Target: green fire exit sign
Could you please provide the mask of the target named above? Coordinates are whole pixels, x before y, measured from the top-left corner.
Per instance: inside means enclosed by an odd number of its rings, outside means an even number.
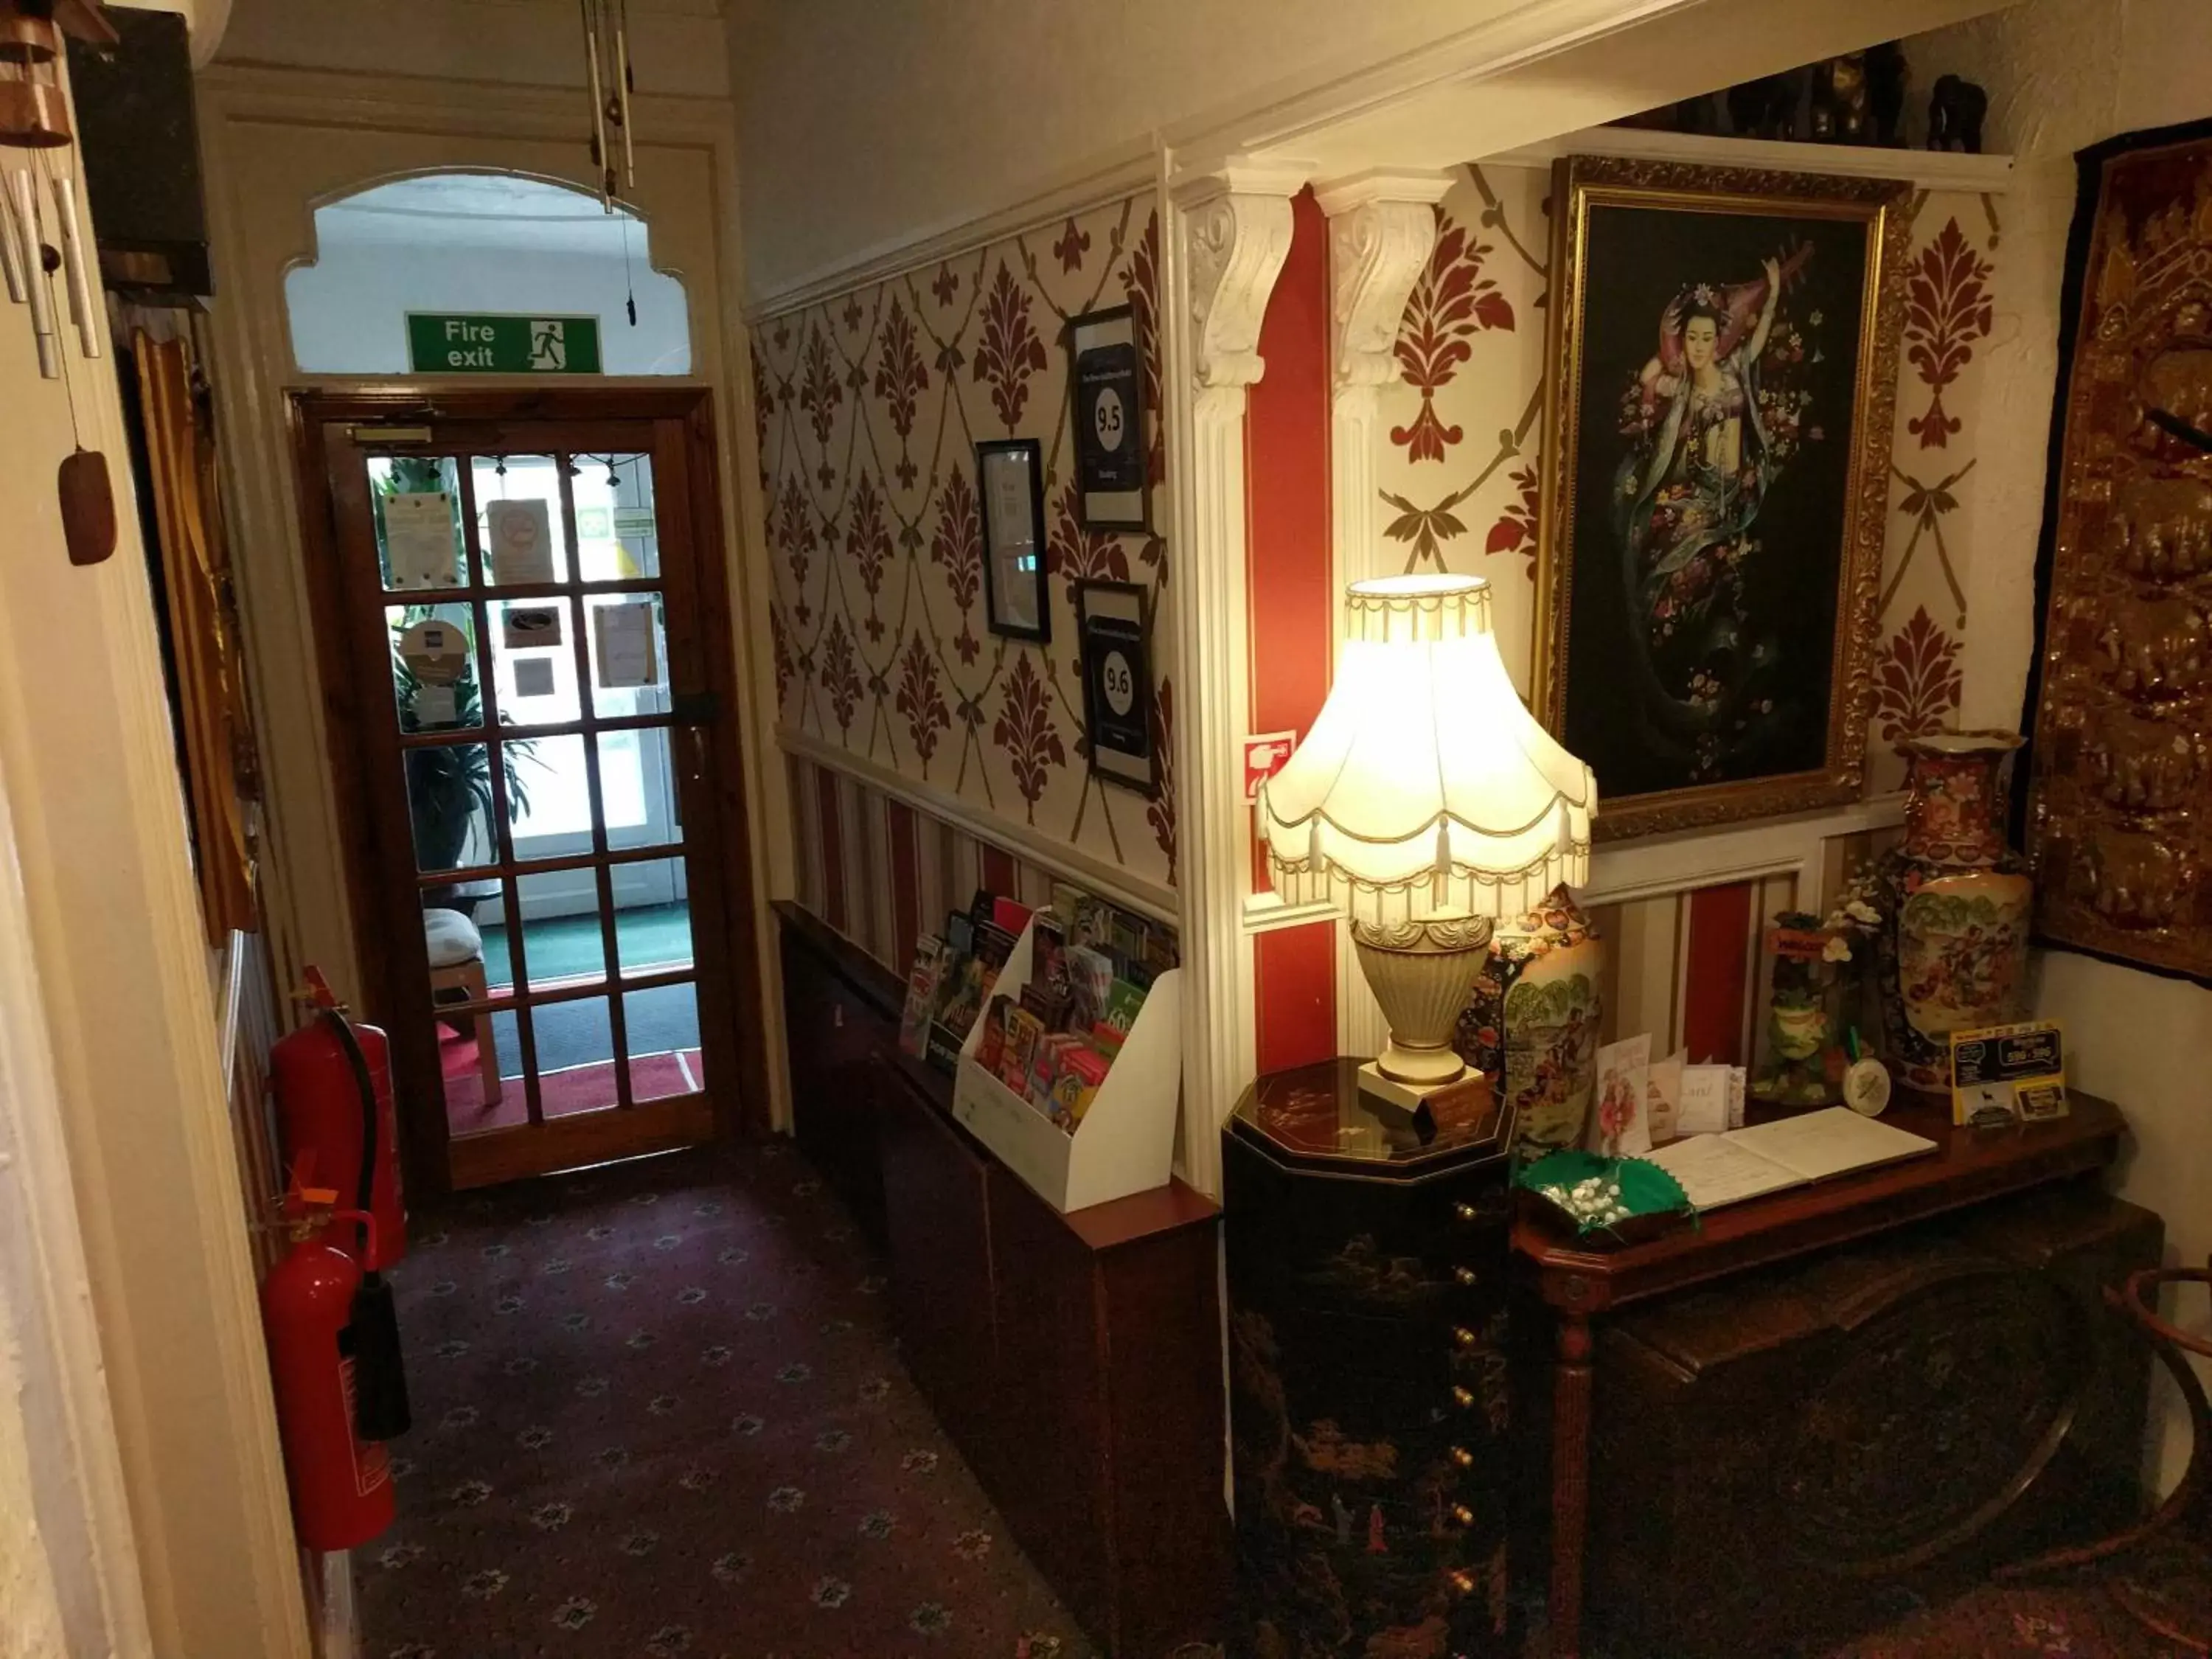
[[[407,317],[411,368],[416,373],[598,374],[602,370],[597,318],[409,313]]]

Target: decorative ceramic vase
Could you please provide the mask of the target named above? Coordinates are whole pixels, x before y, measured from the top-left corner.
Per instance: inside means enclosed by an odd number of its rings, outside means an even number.
[[[1928,1095],[1948,1093],[1948,1042],[1952,1031],[2019,1020],[2023,1012],[2033,889],[2025,860],[2007,848],[2002,827],[2004,763],[2023,740],[2011,732],[1944,731],[1900,744],[1908,763],[1905,839],[1881,860],[1883,920],[1879,954],[1885,1033],[1893,1072],[1903,1086]]]
[[[1467,1062],[1490,1074],[1495,1092],[1515,1115],[1516,1142],[1537,1150],[1581,1146],[1595,1091],[1604,944],[1595,927],[1563,884],[1549,894],[1541,909],[1497,923],[1482,973],[1461,1017],[1456,1047]]]

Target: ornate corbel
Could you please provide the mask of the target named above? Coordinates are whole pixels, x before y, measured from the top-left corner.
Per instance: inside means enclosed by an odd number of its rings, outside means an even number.
[[[1291,245],[1293,224],[1289,197],[1300,185],[1271,171],[1261,173],[1228,169],[1181,184],[1175,192],[1183,216],[1190,294],[1193,379],[1201,390],[1249,386],[1260,379],[1265,367],[1256,348],[1266,307]]]
[[[1338,389],[1387,385],[1400,378],[1394,347],[1407,300],[1434,247],[1436,221],[1434,207],[1453,183],[1449,174],[1368,173],[1319,188],[1316,198],[1329,222],[1333,381]]]

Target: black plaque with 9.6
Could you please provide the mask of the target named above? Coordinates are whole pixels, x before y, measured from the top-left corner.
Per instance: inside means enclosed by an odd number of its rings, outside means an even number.
[[[1091,773],[1101,779],[1152,795],[1158,792],[1158,769],[1154,739],[1152,676],[1149,663],[1147,591],[1139,584],[1092,580],[1076,585],[1079,637]]]

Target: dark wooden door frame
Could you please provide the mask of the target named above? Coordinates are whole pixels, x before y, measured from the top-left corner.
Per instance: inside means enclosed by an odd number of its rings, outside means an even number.
[[[397,1045],[410,1036],[392,1024],[408,1003],[396,975],[422,968],[411,951],[393,952],[374,918],[383,896],[378,876],[394,835],[366,783],[357,746],[340,740],[368,718],[390,718],[389,708],[362,708],[357,688],[374,682],[354,649],[338,566],[340,538],[329,481],[325,427],[344,423],[431,428],[424,453],[461,445],[482,447],[484,425],[628,420],[681,421],[684,430],[681,489],[699,553],[698,622],[705,674],[716,713],[706,725],[716,794],[717,844],[682,849],[693,854],[726,939],[726,997],[701,983],[700,1018],[726,1022],[739,1065],[734,1087],[711,1088],[719,1137],[769,1127],[769,1086],[753,876],[729,569],[719,484],[719,455],[710,388],[588,386],[562,388],[289,390],[286,396],[301,526],[305,576],[337,820],[343,826],[340,854],[352,917],[364,1017],[388,1025]],[[402,1103],[403,1152],[409,1191],[426,1197],[448,1189],[447,1127],[442,1103]],[[442,440],[437,428],[458,423],[477,429]]]

